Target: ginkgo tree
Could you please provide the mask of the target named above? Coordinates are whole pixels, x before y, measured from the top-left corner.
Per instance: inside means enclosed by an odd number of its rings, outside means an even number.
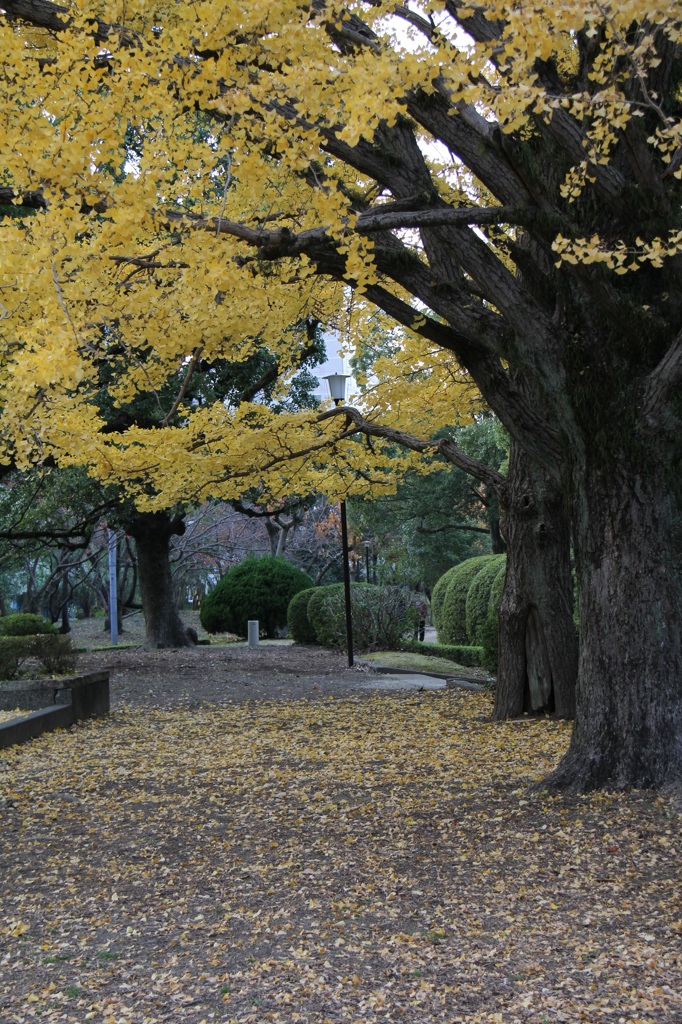
[[[232,184],[231,161],[220,152],[220,131],[209,132],[205,118],[193,111],[174,119],[169,131],[162,110],[140,114],[134,121],[121,115],[100,128],[104,138],[72,138],[66,127],[77,116],[75,106],[66,114],[55,93],[44,99],[23,82],[18,100],[22,118],[36,112],[48,131],[35,133],[38,148],[47,137],[64,145],[54,165],[69,181],[90,180],[77,205],[66,189],[23,191],[14,205],[15,189],[7,184],[1,194],[6,259],[3,265],[2,429],[5,461],[21,468],[50,458],[64,465],[86,466],[119,500],[109,518],[135,538],[148,642],[154,646],[185,645],[192,640],[176,612],[169,556],[171,538],[184,530],[183,510],[210,495],[230,500],[255,491],[262,504],[312,492],[321,480],[330,492],[335,473],[314,459],[332,435],[296,410],[297,371],[313,354],[306,326],[315,325],[315,308],[334,309],[344,289],[311,282],[274,292],[258,310],[249,306],[253,277],[237,265],[227,276],[209,262],[205,235],[199,247],[137,215],[146,194],[160,201],[166,188],[181,210],[221,207]],[[354,445],[342,488],[368,489],[372,465],[380,472],[381,456],[369,459]],[[160,135],[185,147],[180,152],[164,153],[163,174],[152,151],[152,184],[145,159]],[[29,36],[29,48],[52,50],[50,36]],[[21,143],[17,138],[10,181],[15,182]],[[133,238],[145,251],[131,258],[125,253]],[[76,153],[86,160],[80,176],[73,171]],[[90,194],[95,180],[108,192]],[[105,137],[112,148],[102,152]]]
[[[526,457],[570,506],[579,592],[581,643],[576,722],[570,750],[551,779],[555,786],[680,786],[682,777],[682,580],[680,574],[680,380],[682,376],[680,15],[672,0],[465,3],[455,0],[402,5],[376,0],[231,3],[139,2],[62,6],[39,0],[3,3],[0,40],[4,53],[6,183],[20,204],[40,196],[47,208],[7,230],[0,267],[7,358],[4,362],[5,438],[18,457],[50,439],[101,474],[127,475],[132,491],[153,472],[161,483],[186,489],[200,462],[208,480],[255,471],[245,428],[258,424],[270,468],[298,456],[286,486],[306,471],[319,438],[301,420],[297,446],[259,409],[202,411],[183,436],[169,428],[103,445],[85,403],[73,401],[74,380],[83,394],[93,380],[88,353],[105,317],[125,324],[131,358],[120,400],[193,353],[230,344],[237,353],[255,333],[274,334],[314,308],[335,306],[342,285],[350,285],[391,317],[457,357]],[[197,149],[193,124],[198,113],[215,127]],[[122,177],[130,131],[138,139],[135,159]],[[157,376],[135,356],[151,347]]]

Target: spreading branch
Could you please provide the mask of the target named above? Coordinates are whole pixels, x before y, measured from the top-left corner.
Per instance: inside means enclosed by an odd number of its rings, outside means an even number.
[[[185,397],[192,378],[196,370],[202,350],[202,346],[198,346],[194,351],[189,361],[181,387],[177,396],[171,408],[166,414],[161,422],[161,427],[166,427],[177,412]]]
[[[503,495],[506,489],[506,478],[492,468],[468,455],[451,440],[447,438],[425,440],[400,430],[383,425],[373,423],[365,418],[360,411],[353,407],[340,406],[323,412],[318,418],[320,422],[339,416],[344,416],[347,426],[343,436],[349,436],[354,432],[359,432],[369,437],[379,437],[416,452],[426,454],[431,453],[440,455],[447,461],[494,489],[498,496]],[[355,430],[349,430],[350,424],[354,426]]]
[[[360,214],[356,222],[356,229],[363,233],[367,233],[404,228],[423,228],[443,226],[495,225],[500,223],[511,224],[523,223],[523,219],[518,210],[508,206],[493,207],[445,208],[433,210],[394,211],[392,203],[385,206],[375,207]]]

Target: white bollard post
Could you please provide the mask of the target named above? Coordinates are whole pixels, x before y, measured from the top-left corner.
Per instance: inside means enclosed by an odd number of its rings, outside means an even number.
[[[254,648],[258,647],[259,641],[259,620],[248,620],[248,645],[250,648]]]

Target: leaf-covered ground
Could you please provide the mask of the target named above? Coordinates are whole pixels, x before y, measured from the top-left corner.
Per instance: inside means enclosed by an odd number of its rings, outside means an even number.
[[[159,709],[117,708],[111,717],[2,752],[0,864],[0,1021],[147,1024],[162,1022],[304,1022],[308,1024],[428,1024],[440,1022],[671,1024],[682,1021],[682,990],[679,821],[672,803],[645,793],[569,799],[534,795],[527,788],[558,759],[568,740],[568,725],[544,721],[491,724],[488,695],[442,692]]]

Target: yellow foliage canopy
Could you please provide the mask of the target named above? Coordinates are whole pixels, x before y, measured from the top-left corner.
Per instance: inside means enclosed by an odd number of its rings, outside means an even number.
[[[87,6],[7,4],[0,18],[4,100],[0,137],[5,155],[4,182],[15,203],[0,222],[1,397],[4,457],[24,464],[50,451],[63,461],[85,464],[102,479],[120,479],[151,508],[188,494],[233,496],[249,484],[275,492],[333,486],[315,454],[337,428],[300,416],[275,416],[260,406],[178,409],[179,416],[109,435],[101,409],[102,365],[111,361],[111,338],[123,352],[108,390],[115,408],[161,390],[172,374],[180,382],[191,357],[242,361],[259,345],[276,354],[285,378],[296,365],[299,342],[287,328],[307,318],[343,319],[366,338],[368,315],[359,297],[354,315],[346,313],[346,283],[408,328],[400,360],[379,362],[371,412],[424,434],[470,414],[477,399],[437,331],[455,307],[468,333],[479,317],[478,338],[505,362],[507,335],[497,313],[519,333],[533,310],[515,293],[513,254],[524,229],[521,185],[510,178],[506,205],[494,197],[485,168],[451,155],[445,127],[439,136],[420,134],[421,165],[405,150],[401,198],[365,146],[374,134],[400,128],[417,93],[469,125],[480,142],[499,130],[509,139],[533,138],[550,122],[568,156],[560,192],[569,209],[595,183],[607,193],[618,189],[618,170],[610,164],[616,144],[646,116],[656,124],[643,146],[674,181],[682,176],[680,122],[665,112],[650,80],[665,46],[680,44],[679,10],[672,0],[605,4],[588,2],[449,5],[424,1],[418,13],[383,2],[306,5],[287,0],[252,3],[166,3],[156,7],[128,1]],[[658,268],[682,251],[680,230],[629,239],[575,234],[567,214],[546,210],[545,238],[560,264],[600,264],[620,275],[646,263]],[[391,486],[382,455],[345,443],[336,452],[348,473],[341,487]],[[437,266],[440,282],[427,281],[432,240],[454,223],[465,246],[451,266]],[[557,90],[538,72],[542,61],[553,65]]]

